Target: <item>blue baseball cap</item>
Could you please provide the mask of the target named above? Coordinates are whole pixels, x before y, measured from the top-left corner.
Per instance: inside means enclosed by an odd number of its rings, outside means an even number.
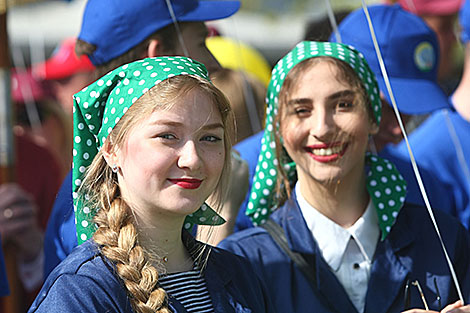
[[[460,24],[462,28],[461,33],[461,39],[463,43],[467,43],[470,39],[470,0],[466,0],[461,9],[459,14],[459,18]]]
[[[173,22],[165,0],[88,0],[83,16],[81,29],[78,39],[96,45],[96,50],[88,56],[94,65],[101,65],[126,52],[140,43],[153,33]],[[184,0],[170,0],[177,22],[200,22],[225,18],[235,13],[240,7],[240,1]]]
[[[449,108],[449,103],[447,97],[437,83],[437,77],[439,54],[439,48],[436,35],[425,23],[421,18],[404,10],[398,5],[376,5],[368,7],[377,39],[399,110],[406,114],[425,114],[441,108]],[[363,54],[377,78],[380,89],[387,99],[391,103],[380,68],[365,14],[362,9],[358,9],[346,17],[339,26],[339,30],[343,43],[352,45]],[[331,34],[330,41],[336,41],[335,35]]]

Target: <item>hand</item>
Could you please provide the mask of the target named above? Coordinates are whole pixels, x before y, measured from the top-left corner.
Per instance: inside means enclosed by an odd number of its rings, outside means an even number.
[[[467,305],[463,306],[462,302],[459,300],[454,303],[447,306],[444,309],[441,313],[470,313],[470,305]]]
[[[36,221],[36,206],[31,196],[28,194],[17,184],[9,183],[0,185],[0,233],[3,244],[12,243],[17,250],[17,256],[23,261],[27,262],[34,259],[40,252],[42,248],[42,232],[39,228]]]
[[[428,311],[421,309],[414,309],[408,310],[402,313],[452,313],[470,313],[470,305],[463,306],[462,302],[459,300],[454,303],[446,306],[441,312],[432,311]]]

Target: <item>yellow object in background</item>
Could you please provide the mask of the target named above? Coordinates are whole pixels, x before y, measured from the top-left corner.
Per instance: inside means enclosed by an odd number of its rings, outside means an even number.
[[[242,70],[253,75],[257,78],[267,87],[271,76],[271,67],[264,57],[258,52],[258,51],[244,43],[226,37],[218,36],[214,37],[210,37],[206,39],[206,45],[219,62],[222,67],[237,70]]]

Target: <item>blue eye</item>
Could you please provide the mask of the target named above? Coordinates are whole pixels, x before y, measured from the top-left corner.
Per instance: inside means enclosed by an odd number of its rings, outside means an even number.
[[[176,139],[176,136],[172,134],[163,134],[159,135],[156,137],[169,140]]]
[[[201,139],[202,141],[215,142],[221,141],[222,139],[216,136],[210,135],[206,135],[208,136],[205,136]]]

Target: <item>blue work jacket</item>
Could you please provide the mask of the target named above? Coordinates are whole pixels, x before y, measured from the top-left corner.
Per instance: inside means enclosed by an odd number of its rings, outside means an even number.
[[[308,312],[323,313],[357,313],[345,290],[325,261],[312,234],[308,228],[294,196],[272,215],[272,219],[284,228],[290,249],[303,255],[315,273],[315,282],[310,282],[288,256],[284,253],[263,228],[259,227],[248,229],[234,234],[223,241],[219,246],[247,258],[266,285],[276,308],[279,312],[300,313]],[[438,310],[437,294],[434,282],[435,278],[440,293],[442,306],[456,301],[458,297],[437,236],[425,208],[413,205],[405,205],[399,214],[396,222],[386,239],[378,242],[372,264],[365,304],[365,313],[403,312],[404,306],[404,291],[407,280],[418,280],[423,290],[426,299],[431,309]],[[470,249],[468,232],[455,218],[436,210],[435,214],[449,255],[453,262],[465,296],[469,296],[469,257]],[[417,289],[412,286],[410,295],[411,307],[424,308]]]
[[[116,268],[107,258],[103,256],[94,241],[90,240],[75,248],[69,256],[52,271],[28,312],[45,312],[50,313],[61,312],[134,312],[123,283],[114,273]],[[249,263],[237,256],[217,248],[212,248],[208,256],[208,261],[203,273],[215,312],[245,313],[276,312],[268,298],[266,288],[254,273]],[[174,298],[170,296],[169,301],[171,312],[180,313],[187,312],[183,306]],[[192,242],[199,244],[191,237]]]

